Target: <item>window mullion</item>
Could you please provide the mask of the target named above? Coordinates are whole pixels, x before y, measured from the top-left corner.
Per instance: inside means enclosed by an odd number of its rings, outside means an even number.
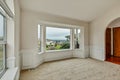
[[[5,17],[4,20],[4,41],[7,42],[7,21]]]
[[[0,45],[8,43],[5,41],[0,41]]]
[[[4,44],[3,47],[3,57],[4,61],[3,59],[4,63],[3,61],[4,65],[4,70],[6,67],[6,44]]]
[[[71,40],[70,44],[72,44],[70,46],[73,51],[74,47],[74,29],[71,29],[71,35],[70,33],[71,38],[70,36]]]
[[[43,25],[41,27],[41,35],[42,33],[41,38],[41,48],[42,52],[45,52],[46,50],[46,27],[47,26]]]

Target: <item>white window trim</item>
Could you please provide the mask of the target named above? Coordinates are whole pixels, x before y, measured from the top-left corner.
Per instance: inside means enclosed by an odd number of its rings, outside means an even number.
[[[43,43],[41,44],[41,52],[39,52],[39,54],[46,53],[46,52],[68,51],[68,50],[83,50],[84,49],[84,39],[80,42],[80,45],[82,45],[82,46],[80,46],[80,48],[79,49],[75,49],[75,43],[74,43],[74,29],[80,29],[82,33],[82,30],[83,30],[83,34],[84,34],[84,28],[80,26],[77,26],[78,25],[62,24],[62,23],[48,22],[48,21],[41,21],[38,23],[39,24],[41,25],[41,33],[42,35],[41,35],[42,41],[41,42]],[[61,50],[48,50],[48,51],[46,51],[46,28],[47,26],[55,27],[55,28],[64,28],[64,29],[70,29],[70,36],[71,36],[71,40],[70,40],[70,49],[61,49]],[[81,43],[83,41],[83,46]],[[82,49],[81,47],[83,47]],[[81,37],[84,38],[84,37]],[[83,35],[84,36],[84,35]]]
[[[18,69],[19,68],[11,68],[13,69],[8,69],[4,75],[2,76],[0,80],[16,80],[16,76]]]
[[[68,29],[72,28],[71,29],[77,28],[81,28],[81,26],[73,25],[60,23],[51,22],[45,21],[39,21],[38,25],[39,24],[47,26],[49,26],[61,28],[70,28]]]
[[[44,52],[54,52],[61,51],[72,50],[72,45],[71,47],[72,43],[70,38],[70,48],[69,49],[65,49],[55,50],[46,50],[46,29],[48,26],[52,28],[56,28],[66,29],[70,29],[70,37],[72,32],[71,31],[72,29],[68,27],[57,26],[57,27],[55,25],[51,27],[51,25],[44,25],[45,29],[44,33],[45,31],[44,35],[45,33],[44,38],[45,36],[44,40],[45,44],[44,42],[45,47],[44,45],[45,48],[43,49],[45,49]]]
[[[6,3],[5,0],[0,0],[0,5],[11,18],[15,17],[14,16],[14,15]]]
[[[81,45],[79,40],[79,47],[80,48],[75,48],[75,43],[74,44],[74,49],[77,50],[81,50],[81,46],[80,45]],[[78,37],[78,29],[81,29],[79,28],[75,28],[76,30],[76,35],[74,36]],[[74,42],[76,42],[77,41],[72,41]],[[80,39],[80,34],[79,37]],[[75,32],[75,31],[74,30],[74,32]]]

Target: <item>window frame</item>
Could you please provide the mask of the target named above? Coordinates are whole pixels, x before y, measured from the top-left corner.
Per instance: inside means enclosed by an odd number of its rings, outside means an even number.
[[[78,30],[80,29],[80,33],[81,35],[81,29],[79,28],[75,28],[74,29],[74,36],[73,40],[74,44],[74,49],[77,50],[81,49],[80,46],[80,41],[79,38],[80,40],[80,35],[79,36]],[[77,41],[78,41],[79,47],[80,48],[76,48],[76,42]],[[75,41],[75,37],[78,37],[76,39],[79,39],[77,40],[76,40]],[[76,30],[77,31],[75,31],[75,30]],[[75,33],[76,32],[76,35]]]
[[[38,46],[38,51],[41,52],[42,52],[42,35],[41,30],[42,32],[41,28],[42,29],[40,24],[38,24],[37,30],[39,26],[40,27],[40,31],[39,29],[40,33],[39,35],[40,39],[41,40],[37,40],[41,43],[39,44],[41,45],[37,44],[41,47],[39,48]],[[39,32],[38,32],[38,33],[39,33]]]
[[[3,22],[4,20],[3,27],[3,39],[0,40],[0,45],[4,46],[3,47],[3,67],[4,67],[2,71],[0,73],[0,79],[5,72],[7,68],[6,65],[6,52],[7,38],[7,34],[6,36],[7,32],[7,25],[6,27],[7,22],[7,18],[5,13],[2,9],[1,11],[2,7],[1,6],[0,11],[0,15],[3,16]]]
[[[39,52],[39,54],[47,52],[55,52],[62,51],[75,50],[82,50],[84,46],[82,45],[84,45],[84,41],[82,40],[84,40],[83,37],[85,35],[81,36],[81,34],[84,34],[84,30],[84,28],[80,26],[72,25],[57,23],[50,22],[42,21],[39,23],[37,24],[40,25],[41,25],[41,43],[42,41],[41,48],[41,52]],[[70,29],[70,38],[71,36],[70,41],[70,48],[68,49],[54,50],[46,50],[46,40],[45,42],[46,38],[46,27],[60,28],[65,29]],[[79,38],[82,38],[82,39],[80,39],[79,44],[79,48],[77,49],[75,49],[75,43],[74,38],[75,34],[74,36],[75,31],[74,30],[76,29],[80,29],[80,32],[82,29],[83,31],[81,32],[80,33]]]
[[[72,43],[72,36],[71,38],[72,34],[72,28],[68,27],[60,26],[50,25],[46,25],[44,26],[45,28],[45,32],[44,30],[45,34],[45,45],[44,43],[45,47],[45,52],[50,52],[61,51],[72,50],[72,45],[71,47]],[[70,31],[70,48],[69,49],[65,49],[55,50],[46,50],[46,29],[47,27],[54,28],[67,29],[71,30]]]

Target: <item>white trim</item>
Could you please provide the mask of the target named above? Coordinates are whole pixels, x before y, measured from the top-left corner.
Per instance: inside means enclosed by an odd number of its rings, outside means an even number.
[[[42,33],[41,38],[41,48],[42,46],[41,52],[44,52],[42,53],[46,52],[62,51],[64,51],[64,49],[58,50],[49,50],[47,51],[46,48],[46,27],[51,27],[55,28],[53,27],[57,28],[70,29],[70,37],[71,35],[70,44],[70,49],[68,50],[75,50],[75,45],[74,38],[75,34],[74,36],[74,31],[76,28],[76,32],[79,28],[81,31],[79,37],[81,40],[79,42],[79,50],[85,49],[84,48],[84,27],[79,27],[81,26],[67,24],[57,23],[45,21],[40,21],[38,25],[41,25],[41,35]],[[79,34],[75,35],[78,36],[78,35]]]
[[[11,18],[15,17],[14,16],[14,15],[6,3],[5,0],[0,0],[0,5]]]
[[[58,51],[54,52],[56,51],[52,52],[47,52],[39,54],[38,54],[37,50],[33,49],[23,49],[22,51],[21,49],[22,61],[22,68],[23,70],[26,69],[36,68],[37,67],[41,64],[48,61],[60,60],[63,59],[76,57],[79,58],[86,58],[86,54],[84,50],[70,50]]]
[[[4,41],[0,41],[0,45],[6,44],[8,42]]]
[[[67,51],[71,51],[73,49],[62,49],[60,50],[51,50],[45,51],[46,53],[49,52],[58,52]]]
[[[65,49],[55,50],[46,50],[46,28],[44,32],[45,32],[45,39],[44,37],[45,41],[44,39],[45,43],[45,52],[56,51],[69,50],[73,49],[72,48],[71,43],[72,45],[71,37],[70,38],[70,48],[69,49]],[[62,29],[66,29],[62,27],[63,28],[59,27],[52,27],[48,25],[49,26],[45,26],[45,28],[49,27],[50,28],[55,28]],[[72,37],[71,30],[72,32],[71,28],[66,28],[70,30],[70,37],[71,35]]]
[[[70,49],[74,50],[72,49],[74,48],[73,45],[73,38],[74,40],[73,36],[74,34],[72,33],[74,33],[73,29],[70,29]]]
[[[113,49],[113,28],[111,28],[111,55],[115,55],[112,53],[114,52]]]
[[[17,74],[18,68],[11,68],[13,69],[8,69],[5,74],[4,74],[0,80],[15,80]]]
[[[46,26],[42,25],[41,30],[42,30],[41,33],[42,35],[41,36],[42,40],[41,38],[42,42],[41,40],[42,44],[41,46],[42,48],[42,52],[45,52],[46,50]]]
[[[22,69],[36,68],[38,66],[43,63],[43,57],[42,59],[43,55],[42,53],[40,54],[38,54],[38,50],[36,49],[24,49],[20,51],[20,52],[22,58],[22,62],[21,60],[22,64]],[[39,59],[40,59],[40,60],[39,61]]]
[[[38,52],[38,54],[43,54],[45,52]]]
[[[73,28],[71,29],[76,28],[80,28],[82,26],[68,24],[58,23],[45,21],[39,21],[39,24],[48,26],[48,25],[52,27],[57,27],[61,28],[59,27],[66,28]]]

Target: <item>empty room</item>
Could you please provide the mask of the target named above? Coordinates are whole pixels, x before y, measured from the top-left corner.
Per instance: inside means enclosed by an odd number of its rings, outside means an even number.
[[[120,0],[0,0],[0,80],[120,80]]]

